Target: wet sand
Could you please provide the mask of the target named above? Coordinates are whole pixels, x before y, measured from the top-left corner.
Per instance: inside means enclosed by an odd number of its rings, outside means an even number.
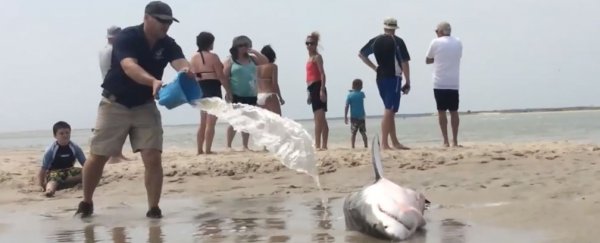
[[[208,200],[173,199],[165,200],[163,204],[171,210],[163,220],[145,220],[131,213],[143,214],[144,204],[130,205],[124,204],[103,209],[103,213],[83,222],[79,219],[70,217],[69,212],[56,212],[52,214],[32,215],[18,213],[0,216],[20,219],[12,225],[10,230],[0,236],[1,241],[18,239],[29,242],[53,241],[66,242],[243,242],[386,242],[345,230],[341,198],[331,198],[325,210],[319,200],[307,200],[296,196],[291,198],[246,198],[222,200],[218,199]],[[464,222],[454,219],[440,219],[428,216],[428,226],[406,242],[413,243],[454,242],[538,242],[540,235],[524,231],[495,228]],[[437,208],[430,213],[436,215]],[[40,232],[40,234],[32,234],[27,232]]]
[[[96,215],[89,223],[71,217],[82,194],[79,188],[60,190],[52,200],[44,198],[34,184],[40,151],[4,151],[0,157],[0,241],[22,239],[26,242],[51,241],[76,242],[92,239],[102,242],[125,242],[118,239],[125,238],[129,241],[176,242],[367,242],[374,240],[343,229],[342,196],[371,182],[373,178],[369,152],[361,149],[354,150],[336,148],[319,153],[322,182],[328,201],[328,213],[320,207],[319,193],[310,177],[289,171],[267,153],[223,153],[211,156],[196,156],[190,151],[167,149],[165,153],[165,182],[162,206],[165,218],[159,221],[145,220],[145,191],[143,185],[143,168],[141,160],[108,165],[95,199]],[[600,178],[600,149],[597,145],[560,142],[521,144],[466,144],[464,148],[450,149],[422,146],[409,151],[384,152],[383,159],[386,177],[400,184],[423,192],[434,203],[426,215],[428,222],[427,230],[408,242],[595,242],[599,236],[600,194],[597,189]]]

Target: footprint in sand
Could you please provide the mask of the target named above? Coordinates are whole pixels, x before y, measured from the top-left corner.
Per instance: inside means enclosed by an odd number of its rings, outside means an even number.
[[[514,156],[519,157],[523,157],[526,155],[523,153],[519,152],[515,152],[511,154]]]

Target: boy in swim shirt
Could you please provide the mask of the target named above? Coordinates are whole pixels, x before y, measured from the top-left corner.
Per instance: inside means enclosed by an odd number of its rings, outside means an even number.
[[[56,191],[58,187],[67,184],[81,183],[82,179],[81,172],[81,168],[73,167],[76,159],[82,166],[85,162],[86,158],[81,148],[70,140],[71,127],[67,122],[59,121],[53,125],[53,133],[56,140],[45,151],[42,161],[42,165],[38,176],[38,180],[42,189],[47,197],[52,197]]]
[[[348,124],[348,111],[350,107],[351,133],[351,142],[352,148],[355,148],[355,143],[356,135],[357,131],[360,131],[364,143],[364,147],[367,148],[368,140],[367,140],[365,120],[366,118],[364,107],[364,103],[365,95],[362,91],[362,80],[358,79],[354,79],[352,83],[352,89],[348,95],[346,102],[344,115],[345,119],[345,124]]]

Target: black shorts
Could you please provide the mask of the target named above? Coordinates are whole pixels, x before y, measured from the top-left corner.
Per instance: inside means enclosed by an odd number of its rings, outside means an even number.
[[[359,119],[351,118],[351,133],[356,135],[357,131],[360,131],[360,133],[366,133],[366,130],[365,119]]]
[[[327,113],[327,102],[323,102],[320,97],[321,81],[316,81],[309,85],[307,89],[309,93],[313,112],[318,111],[316,110],[323,109],[325,113],[326,111]],[[325,94],[327,94],[326,88],[325,90]]]
[[[198,83],[202,91],[202,94],[203,98],[216,97],[222,98],[221,84],[219,80],[211,79],[207,80],[204,80],[198,81]]]
[[[434,89],[434,95],[436,102],[438,112],[439,111],[457,111],[459,107],[459,91],[457,90],[443,89]]]
[[[232,98],[232,103],[238,103],[250,105],[256,106],[257,104],[257,97],[246,97],[238,96],[234,94]]]

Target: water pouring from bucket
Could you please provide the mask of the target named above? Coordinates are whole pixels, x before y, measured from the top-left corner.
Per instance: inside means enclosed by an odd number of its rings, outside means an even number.
[[[194,106],[196,101],[202,98],[202,91],[200,87],[194,78],[190,78],[185,72],[179,72],[176,76],[173,82],[164,85],[159,91],[156,98],[159,104],[165,107],[170,110],[183,104],[187,103]]]
[[[310,134],[298,123],[288,118],[284,117],[262,108],[254,106],[242,104],[231,104],[219,98],[212,97],[201,99],[196,102],[198,108],[227,122],[237,131],[249,133],[252,140],[258,146],[265,146],[269,152],[274,154],[286,168],[310,175],[314,179],[321,194],[323,207],[325,208],[326,200],[323,195],[318,175],[318,162],[314,145],[314,141]]]

